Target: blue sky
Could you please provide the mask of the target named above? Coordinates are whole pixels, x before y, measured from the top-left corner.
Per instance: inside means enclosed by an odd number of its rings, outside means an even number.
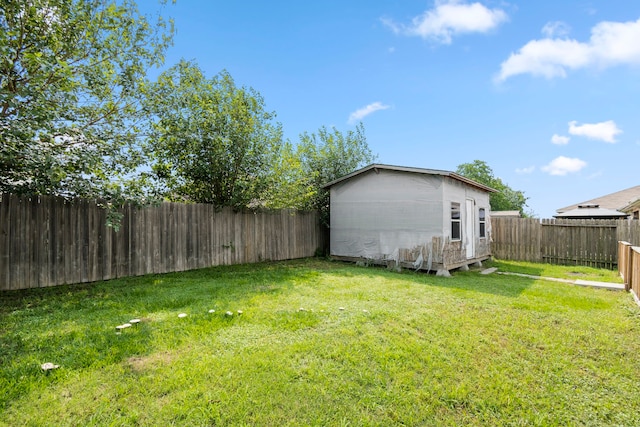
[[[161,14],[174,19],[177,31],[165,65],[171,66],[182,58],[196,61],[209,78],[226,68],[239,85],[252,87],[263,95],[268,110],[275,111],[288,139],[295,142],[301,132],[313,132],[322,126],[333,126],[344,132],[363,121],[368,143],[380,163],[449,170],[476,159],[486,161],[497,176],[514,189],[524,191],[530,211],[542,218],[552,217],[556,209],[640,184],[640,2],[631,0],[495,1],[432,0],[250,1],[178,0],[176,4],[165,6]],[[140,2],[144,12],[158,10],[145,2]]]

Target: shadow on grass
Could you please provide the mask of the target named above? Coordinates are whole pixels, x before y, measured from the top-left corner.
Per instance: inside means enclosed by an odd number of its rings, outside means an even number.
[[[226,321],[222,307],[238,307],[258,295],[275,295],[290,290],[295,284],[313,281],[320,274],[313,269],[314,262],[301,260],[296,262],[249,265],[222,266],[190,271],[116,279],[99,282],[6,292],[0,292],[0,359],[0,412],[9,402],[26,394],[38,384],[56,382],[72,372],[90,367],[106,366],[119,363],[133,356],[149,354],[162,345],[178,346],[185,338],[182,333],[192,327],[205,327],[211,331],[231,326],[233,322]],[[40,368],[40,363],[52,362],[61,366],[60,372],[45,376]],[[134,318],[142,318],[142,322],[117,335],[115,327]],[[191,314],[187,319],[178,319],[177,314],[183,311]],[[215,316],[209,315],[208,310],[214,307],[218,309]],[[13,383],[15,378],[22,378],[20,387]],[[151,317],[171,320],[156,323]]]
[[[94,307],[96,303],[115,303],[132,302],[136,298],[144,298],[155,299],[152,294],[163,293],[169,301],[161,299],[163,304],[178,307],[185,305],[202,296],[214,297],[222,293],[232,298],[254,293],[276,292],[293,284],[297,281],[310,279],[314,262],[302,260],[297,262],[278,262],[224,266],[218,266],[196,270],[113,279],[105,281],[11,291],[0,291],[0,316],[20,310],[37,308],[49,312],[60,308],[57,304],[64,304],[78,308],[88,305]]]
[[[479,270],[477,271],[452,271],[452,278],[438,278],[429,284],[431,285],[471,292],[477,292],[511,298],[515,298],[519,296],[536,281],[531,278],[499,275],[494,273],[487,275],[481,275]]]
[[[382,276],[390,278],[396,278],[401,281],[471,292],[477,292],[507,297],[518,297],[521,293],[532,285],[536,279],[516,276],[505,276],[494,273],[485,275],[479,273],[486,268],[490,268],[491,264],[479,269],[473,269],[468,271],[456,270],[451,271],[451,277],[437,277],[434,272],[416,271],[405,269],[400,272],[390,270],[382,266],[376,266],[358,267],[352,264],[344,262],[339,262],[343,268],[334,273],[341,276],[367,276],[372,278]],[[525,274],[539,275],[542,270],[535,271],[532,267]]]
[[[297,284],[321,283],[325,274],[375,280],[381,277],[392,283],[440,287],[467,293],[483,293],[516,298],[533,283],[533,279],[494,275],[480,275],[478,271],[454,272],[452,278],[441,278],[429,273],[406,270],[399,273],[380,267],[358,267],[353,264],[316,259],[215,267],[191,271],[126,278],[100,282],[0,293],[0,341],[9,344],[0,346],[0,379],[24,378],[25,386],[0,389],[0,410],[11,401],[28,393],[37,384],[53,382],[76,370],[119,363],[131,357],[139,357],[156,351],[159,347],[176,348],[185,338],[185,332],[206,330],[210,333],[234,325],[221,314],[233,307],[239,308],[258,296],[274,296],[292,291]],[[284,312],[277,315],[277,322],[295,328],[307,327],[318,322],[317,315],[307,314],[302,323],[299,314]],[[115,335],[115,326],[135,317],[143,317],[143,322],[119,335]],[[52,362],[64,366],[61,372],[45,377],[39,368],[39,363]],[[177,314],[182,311],[189,312],[189,318],[178,320]],[[206,316],[211,307],[217,309],[216,316]],[[150,315],[160,322],[144,317]]]

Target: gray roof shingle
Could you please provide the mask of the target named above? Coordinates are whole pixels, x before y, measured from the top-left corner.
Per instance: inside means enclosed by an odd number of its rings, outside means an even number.
[[[597,205],[601,208],[615,210],[619,210],[627,206],[632,202],[640,197],[640,185],[603,196],[589,200],[564,207],[556,210],[559,214],[578,208],[579,205],[590,205],[592,204]]]

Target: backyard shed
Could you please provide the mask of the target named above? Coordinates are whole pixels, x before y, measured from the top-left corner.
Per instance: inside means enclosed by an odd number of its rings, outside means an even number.
[[[330,253],[333,258],[354,261],[362,261],[434,271],[447,276],[449,270],[478,263],[490,257],[490,211],[489,196],[493,189],[452,172],[429,169],[373,164],[326,184],[325,188],[330,189]]]

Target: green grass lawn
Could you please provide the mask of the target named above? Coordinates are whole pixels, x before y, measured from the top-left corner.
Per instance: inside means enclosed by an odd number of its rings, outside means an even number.
[[[396,272],[312,259],[281,263],[235,266],[20,292],[0,294],[0,425],[84,425],[249,425],[272,426],[293,425],[546,426],[551,425],[640,426],[640,310],[628,293],[581,287],[520,277],[461,272],[448,279],[415,272]],[[143,322],[116,335],[115,326],[139,317]],[[39,366],[46,361],[61,365],[46,375]]]
[[[574,280],[578,279],[595,281],[618,283],[624,283],[616,270],[601,269],[582,266],[566,266],[540,263],[536,263],[517,261],[495,260],[486,263],[486,267],[497,267],[499,271],[508,272],[513,272],[537,276],[558,278]]]

